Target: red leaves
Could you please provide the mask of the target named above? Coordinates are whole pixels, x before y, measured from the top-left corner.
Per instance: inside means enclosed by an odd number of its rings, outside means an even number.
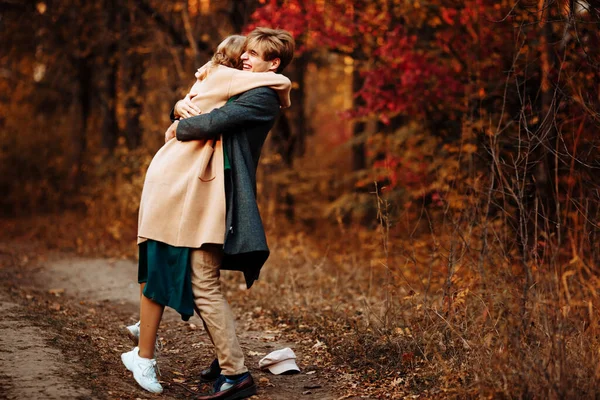
[[[299,51],[326,49],[351,54],[357,51],[365,51],[369,54],[376,46],[378,37],[382,37],[388,29],[390,16],[388,13],[382,13],[376,2],[348,2],[344,0],[323,1],[315,0],[302,1],[298,0],[289,0],[280,5],[278,1],[270,0],[263,6],[257,9],[251,17],[252,23],[247,26],[247,31],[259,26],[275,26],[289,31],[296,37]]]
[[[373,168],[379,172],[377,180],[381,181],[387,179],[389,182],[386,189],[392,189],[400,185],[407,188],[417,189],[427,182],[427,163],[416,160],[400,157],[391,153],[387,153],[384,159],[373,162]]]
[[[455,96],[462,87],[461,83],[455,79],[449,68],[440,64],[433,56],[417,49],[417,38],[413,36],[408,36],[402,27],[398,27],[384,37],[383,45],[373,53],[376,66],[364,72],[364,84],[357,94],[364,100],[365,105],[356,111],[358,115],[365,115],[376,112],[385,124],[389,116],[403,113],[418,116],[423,114],[430,109],[431,105],[440,104]]]
[[[364,68],[361,73],[365,85],[355,93],[363,105],[352,112],[352,116],[375,114],[386,124],[393,115],[401,113],[421,115],[445,103],[453,106],[460,103],[455,101],[464,89],[456,75],[457,63],[444,63],[438,50],[423,51],[416,35],[410,34],[399,22],[393,22],[392,11],[377,2],[368,2],[335,0],[330,2],[289,0],[282,3],[275,0],[270,0],[254,12],[249,30],[261,25],[274,26],[289,30],[296,37],[299,52],[315,50],[328,50],[347,54],[355,58],[357,68]],[[441,7],[441,17],[447,26],[469,20],[473,14],[473,10],[459,13],[457,9]]]
[[[413,352],[407,352],[402,354],[402,358],[403,362],[408,363],[413,362],[415,358],[415,356]]]
[[[456,16],[458,13],[456,9],[449,9],[445,7],[441,7],[441,19],[449,25],[454,25]]]

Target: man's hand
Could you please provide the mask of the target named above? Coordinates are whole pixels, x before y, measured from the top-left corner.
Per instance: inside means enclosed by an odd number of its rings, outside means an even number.
[[[165,133],[165,143],[172,139],[176,137],[176,132],[179,122],[180,121],[176,120],[170,126]]]
[[[177,102],[174,108],[174,116],[178,117],[186,118],[199,115],[203,112],[194,104],[190,101],[198,94],[196,93],[189,93],[182,99]]]

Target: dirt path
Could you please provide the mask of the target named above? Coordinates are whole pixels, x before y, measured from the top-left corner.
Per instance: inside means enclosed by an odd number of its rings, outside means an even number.
[[[0,271],[3,284],[0,289],[0,372],[0,398],[18,399],[33,398],[154,398],[158,397],[141,390],[120,362],[119,355],[133,346],[122,333],[123,326],[137,321],[139,288],[136,282],[137,267],[133,261],[79,258],[64,254],[39,257],[38,261],[30,261],[18,251],[0,246]],[[293,336],[261,323],[260,310],[254,312],[240,309],[233,303],[241,343],[247,357],[247,363],[259,388],[257,399],[335,399],[326,375],[320,371],[306,348],[297,344]],[[184,323],[174,311],[167,309],[159,333],[163,346],[159,360],[165,390],[161,398],[186,398],[192,395],[182,387],[197,388],[197,375],[214,358],[211,347],[198,316]],[[296,353],[302,374],[277,376],[258,370],[258,361],[270,351],[290,346]]]
[[[22,307],[8,299],[6,295],[0,293],[0,313],[2,317],[0,324],[0,365],[2,372],[0,376],[0,397],[5,396],[9,399],[43,399],[80,398],[90,397],[91,392],[72,383],[71,379],[77,369],[77,365],[65,359],[61,351],[48,345],[47,341],[52,340],[52,334],[23,319]]]

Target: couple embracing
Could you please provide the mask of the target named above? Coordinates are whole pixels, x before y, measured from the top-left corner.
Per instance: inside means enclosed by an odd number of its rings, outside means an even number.
[[[165,134],[165,144],[154,157],[147,171],[140,205],[138,234],[139,256],[138,279],[140,286],[140,322],[126,328],[139,346],[121,356],[123,362],[140,386],[151,392],[162,393],[162,388],[156,376],[155,346],[158,328],[165,306],[173,307],[186,321],[197,311],[215,348],[216,358],[200,377],[206,381],[215,380],[213,392],[199,399],[242,399],[256,394],[256,387],[244,361],[244,356],[236,335],[233,314],[221,291],[220,269],[243,271],[248,289],[252,286],[269,254],[265,234],[256,201],[256,171],[263,144],[282,107],[290,107],[291,81],[279,73],[292,61],[295,43],[289,32],[277,29],[257,28],[246,37],[235,35],[224,40],[211,60],[196,72],[196,82],[184,99],[177,102],[171,113],[172,124]]]

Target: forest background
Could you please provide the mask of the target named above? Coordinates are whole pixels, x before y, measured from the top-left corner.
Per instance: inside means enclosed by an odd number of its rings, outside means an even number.
[[[288,255],[290,264],[308,266],[291,284],[263,291],[264,305],[300,330],[310,326],[339,365],[360,375],[360,383],[398,393],[556,398],[597,398],[600,394],[599,260],[600,168],[600,3],[595,0],[463,0],[326,0],[51,1],[0,0],[0,207],[3,235],[42,241],[50,247],[86,254],[134,257],[138,207],[145,171],[154,153],[161,147],[171,107],[192,86],[194,70],[206,62],[222,38],[263,25],[291,30],[297,41],[297,56],[285,73],[293,82],[292,107],[283,112],[266,145],[258,177],[261,212],[271,242]],[[272,296],[289,295],[291,304],[272,304]]]

